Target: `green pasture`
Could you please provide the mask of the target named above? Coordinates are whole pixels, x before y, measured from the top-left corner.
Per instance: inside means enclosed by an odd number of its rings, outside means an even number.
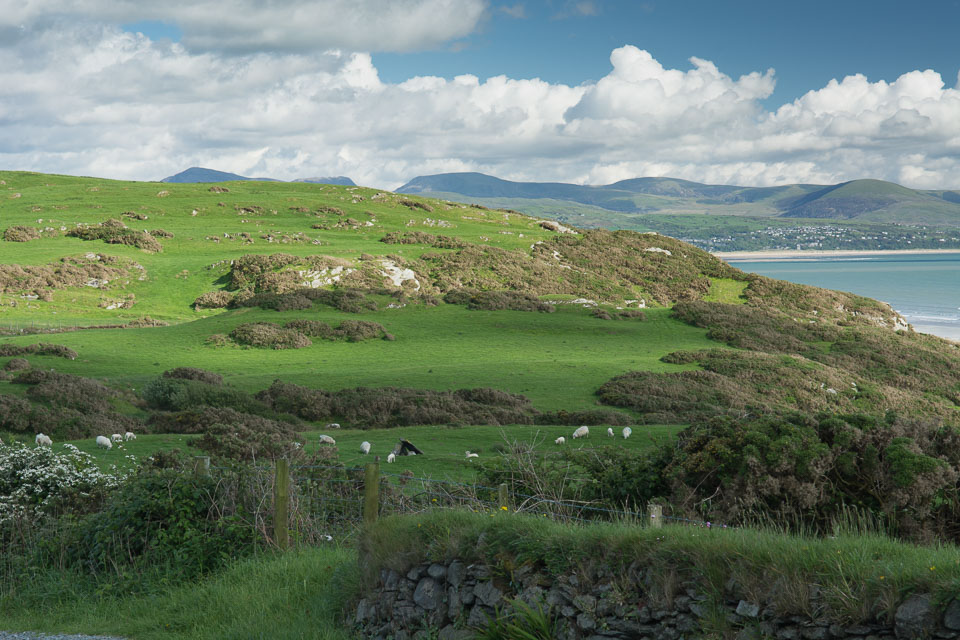
[[[594,408],[596,389],[613,376],[632,370],[674,371],[689,368],[660,362],[660,358],[671,351],[716,348],[719,344],[706,338],[706,331],[671,319],[669,309],[646,309],[646,319],[600,320],[578,305],[559,305],[556,313],[470,310],[462,306],[442,304],[436,308],[416,305],[359,314],[346,314],[321,305],[306,311],[281,312],[246,308],[170,327],[78,331],[45,336],[22,336],[5,340],[20,345],[46,341],[67,345],[80,355],[75,361],[49,357],[30,358],[33,365],[93,378],[137,390],[166,370],[183,366],[200,367],[223,375],[226,383],[248,391],[264,389],[277,379],[313,388],[329,389],[390,386],[435,389],[490,387],[526,395],[541,410]],[[227,334],[240,323],[263,321],[282,323],[298,318],[309,318],[337,324],[346,318],[379,322],[397,338],[393,341],[374,340],[356,343],[315,340],[313,346],[295,350],[277,350],[210,345],[207,340],[211,334]]]
[[[584,449],[612,446],[637,451],[648,450],[674,437],[682,429],[683,425],[634,425],[632,435],[627,439],[622,438],[621,427],[614,427],[615,437],[608,437],[605,427],[591,427],[589,438],[572,440],[574,426],[508,425],[501,426],[472,425],[468,426],[418,426],[383,429],[315,429],[302,433],[306,441],[303,461],[294,461],[292,465],[307,464],[319,447],[331,447],[318,442],[321,433],[333,436],[340,463],[348,467],[355,467],[380,457],[381,471],[387,474],[399,474],[409,470],[415,477],[464,482],[473,481],[478,463],[497,457],[502,450],[515,443],[532,446],[539,455],[549,456],[569,448]],[[68,442],[94,457],[101,468],[129,468],[133,463],[129,456],[139,460],[160,451],[178,449],[191,455],[207,455],[191,445],[198,436],[177,434],[139,434],[137,439],[106,450],[97,448],[94,437]],[[387,464],[387,457],[400,439],[406,439],[423,451],[423,455],[398,457],[393,464]],[[363,441],[371,442],[371,451],[368,456],[361,453],[360,445]],[[465,454],[467,450],[479,454],[480,458],[467,461]],[[565,445],[555,445],[555,439],[561,436],[566,438]],[[62,451],[66,443],[53,444],[54,451]]]

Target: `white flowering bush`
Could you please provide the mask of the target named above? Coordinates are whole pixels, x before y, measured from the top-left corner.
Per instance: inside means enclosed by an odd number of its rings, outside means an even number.
[[[55,452],[48,447],[31,447],[18,442],[5,443],[0,440],[0,524],[23,519],[36,521],[46,516],[54,516],[67,512],[81,513],[98,506],[107,492],[119,486],[129,473],[112,467],[108,474],[98,468],[93,457],[68,444],[64,453]]]

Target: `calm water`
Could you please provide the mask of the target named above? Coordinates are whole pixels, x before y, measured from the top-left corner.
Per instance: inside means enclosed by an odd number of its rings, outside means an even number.
[[[916,330],[960,341],[960,254],[936,255],[884,255],[830,258],[800,258],[771,261],[729,261],[732,265],[745,271],[794,282],[855,293],[888,302],[912,324]]]

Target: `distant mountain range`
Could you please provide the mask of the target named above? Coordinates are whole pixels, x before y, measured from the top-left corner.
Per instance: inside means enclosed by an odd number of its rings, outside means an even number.
[[[547,214],[553,209],[569,212],[579,206],[621,213],[652,214],[700,214],[840,220],[855,220],[859,222],[923,224],[960,226],[960,191],[938,190],[914,190],[893,183],[870,179],[856,180],[833,185],[795,184],[773,187],[749,187],[725,185],[711,185],[673,178],[634,178],[599,187],[562,183],[514,182],[479,173],[449,173],[417,177],[399,188],[398,192],[457,200],[470,199],[480,204],[514,208],[525,212],[535,210]]]
[[[206,183],[236,181],[257,181],[280,182],[280,180],[263,177],[247,177],[232,173],[197,167],[192,167],[175,175],[165,178],[160,182],[171,183]],[[355,186],[355,184],[349,177],[339,176],[335,177],[315,177],[295,180],[294,182],[312,183]]]

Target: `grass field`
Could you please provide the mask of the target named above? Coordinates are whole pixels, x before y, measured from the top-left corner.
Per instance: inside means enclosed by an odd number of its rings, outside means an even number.
[[[35,357],[36,365],[94,378],[137,389],[166,370],[181,366],[201,367],[224,375],[226,382],[249,392],[265,388],[276,378],[314,388],[335,389],[358,386],[391,386],[438,389],[491,387],[527,395],[537,408],[573,410],[595,406],[594,390],[615,375],[637,369],[661,371],[680,370],[680,366],[659,362],[664,354],[683,349],[694,350],[718,346],[705,337],[705,331],[670,318],[667,309],[647,310],[647,320],[599,320],[578,306],[563,305],[553,314],[507,311],[472,311],[458,305],[412,306],[361,314],[344,314],[322,306],[311,311],[281,312],[243,309],[176,326],[141,329],[80,331],[40,337],[73,348],[80,356],[73,361],[50,357]],[[211,334],[224,334],[240,323],[260,321],[285,322],[299,317],[337,323],[347,318],[379,322],[397,338],[393,341],[373,340],[359,343],[320,341],[305,349],[281,350],[212,346],[205,342]],[[13,344],[37,343],[37,335],[8,339]]]
[[[680,425],[645,425],[633,427],[633,434],[626,440],[621,437],[619,428],[614,428],[617,437],[609,438],[602,427],[591,428],[591,437],[575,441],[570,437],[575,427],[559,426],[506,425],[502,426],[472,425],[460,427],[440,426],[421,426],[363,430],[356,429],[316,430],[302,433],[306,439],[305,452],[309,458],[319,445],[317,436],[324,433],[335,438],[340,462],[350,468],[373,460],[379,454],[383,473],[398,474],[410,469],[416,477],[467,483],[474,479],[478,462],[465,459],[466,450],[478,453],[481,461],[496,457],[501,448],[516,442],[530,444],[541,454],[548,455],[562,450],[553,441],[563,435],[567,441],[563,448],[588,449],[613,446],[635,451],[647,450],[674,437],[684,426]],[[156,452],[178,449],[192,455],[207,455],[190,444],[197,436],[174,434],[145,434],[108,451],[97,448],[93,439],[76,440],[69,443],[90,454],[104,470],[114,465],[122,468],[132,463],[128,456],[140,459]],[[386,464],[386,457],[400,439],[408,439],[425,453],[421,456],[402,456],[392,465]],[[369,441],[373,447],[369,456],[362,455],[359,448],[362,441]],[[62,451],[65,443],[54,443],[53,450]]]

